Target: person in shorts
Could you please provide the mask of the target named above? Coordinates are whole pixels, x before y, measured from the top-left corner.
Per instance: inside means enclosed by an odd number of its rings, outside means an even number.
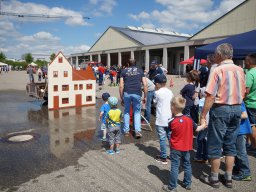
[[[241,119],[241,104],[243,100],[245,91],[245,76],[242,68],[234,64],[232,59],[233,55],[233,48],[231,44],[226,43],[218,45],[215,51],[215,61],[218,65],[210,74],[206,88],[206,95],[205,102],[200,118],[201,125],[207,125],[206,116],[209,111],[209,119],[207,140],[208,150],[208,156],[211,166],[211,171],[209,175],[201,175],[199,180],[215,188],[220,188],[220,181],[228,188],[232,188],[232,171],[235,157],[237,154],[236,145],[236,141],[239,130]],[[225,157],[226,170],[224,175],[219,175],[222,153]]]

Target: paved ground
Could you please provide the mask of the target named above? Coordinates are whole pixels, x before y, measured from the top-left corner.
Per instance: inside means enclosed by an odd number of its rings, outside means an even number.
[[[72,191],[76,192],[89,191],[109,192],[112,191],[161,191],[162,184],[167,184],[170,164],[166,165],[162,165],[156,162],[153,158],[158,154],[159,145],[155,131],[151,132],[143,131],[143,139],[137,140],[132,137],[128,138],[123,138],[123,143],[121,146],[121,153],[110,156],[105,153],[105,149],[106,145],[102,145],[98,138],[98,129],[93,128],[99,123],[96,122],[98,111],[101,101],[98,99],[96,107],[62,110],[55,112],[49,112],[45,106],[41,106],[41,103],[30,98],[25,95],[25,87],[28,77],[25,72],[10,72],[9,74],[0,74],[0,191],[6,192],[7,191],[31,192]],[[255,192],[256,164],[256,156],[251,154],[249,156],[253,178],[253,182],[234,182],[234,189],[228,189],[223,186],[217,190],[210,187],[202,183],[198,179],[201,173],[209,173],[209,165],[205,165],[197,164],[192,162],[193,178],[192,191],[230,191],[234,192],[238,191]],[[16,133],[30,133],[35,137],[31,142],[15,144],[5,141],[5,138]],[[173,77],[175,82],[175,86],[172,90],[176,95],[182,87],[184,83],[182,78]],[[118,88],[105,86],[103,90],[96,92],[99,97],[103,91],[107,91],[114,95],[118,95]],[[183,174],[182,168],[178,177],[182,180]],[[178,191],[187,191],[179,185]],[[194,151],[192,151],[190,156],[194,157]],[[221,167],[223,171],[223,161]]]

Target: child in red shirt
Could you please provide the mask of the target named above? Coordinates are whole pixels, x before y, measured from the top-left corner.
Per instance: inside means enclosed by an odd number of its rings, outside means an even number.
[[[170,176],[169,180],[169,184],[163,186],[163,190],[168,191],[177,191],[177,183],[179,171],[180,160],[182,160],[182,164],[184,171],[184,176],[183,185],[187,190],[191,190],[191,183],[192,171],[190,161],[190,155],[189,151],[192,150],[193,144],[193,128],[199,128],[200,126],[196,127],[191,118],[187,116],[182,114],[183,109],[185,108],[186,100],[181,96],[175,96],[171,102],[171,110],[173,114],[173,119],[169,123],[169,127],[171,130],[170,148],[171,154],[170,153],[171,165]]]

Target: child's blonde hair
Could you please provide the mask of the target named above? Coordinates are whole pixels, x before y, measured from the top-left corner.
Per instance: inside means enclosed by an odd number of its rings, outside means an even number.
[[[182,112],[185,107],[186,101],[186,99],[185,99],[180,95],[176,96],[175,95],[171,102],[171,104],[177,111],[178,112]]]

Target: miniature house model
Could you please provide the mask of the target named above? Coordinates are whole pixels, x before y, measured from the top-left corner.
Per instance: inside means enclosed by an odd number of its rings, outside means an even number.
[[[83,70],[77,70],[73,69],[69,62],[65,57],[62,52],[59,52],[53,61],[49,64],[48,69],[48,109],[52,110],[57,109],[71,107],[79,107],[84,106],[95,105],[96,87],[96,80],[92,70],[91,69]]]

